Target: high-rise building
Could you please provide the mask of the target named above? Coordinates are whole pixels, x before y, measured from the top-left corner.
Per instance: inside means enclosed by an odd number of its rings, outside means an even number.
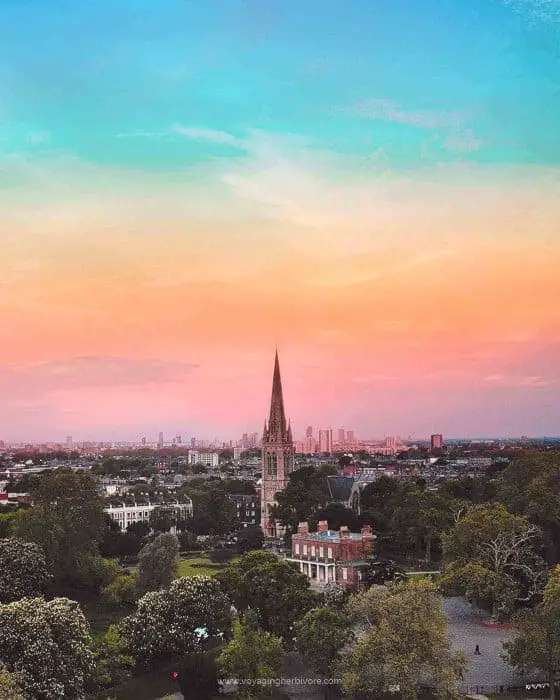
[[[339,428],[338,431],[338,442],[342,442],[341,443],[345,442],[346,438],[346,432],[344,428]]]
[[[441,434],[433,434],[431,437],[431,449],[433,450],[437,449],[441,449],[443,445],[443,435]]]
[[[163,448],[164,444],[164,436],[163,432],[159,432],[158,439],[158,446],[159,448]]]
[[[73,439],[72,436],[67,436],[66,439],[66,444],[67,448],[71,448],[73,443]]]
[[[142,437],[141,440],[141,445],[144,446],[146,445],[146,437]]]
[[[271,517],[270,510],[276,500],[276,494],[287,486],[289,475],[292,471],[294,466],[294,449],[292,433],[290,424],[286,420],[278,355],[276,351],[274,368],[270,410],[268,424],[265,419],[262,442],[262,480],[261,503],[261,526],[265,535],[269,537],[280,536],[281,528]]]
[[[330,454],[332,451],[332,442],[333,444],[332,435],[332,428],[326,428],[319,430],[319,452],[324,453]]]
[[[175,440],[175,441],[177,445],[181,445],[182,441],[181,435],[179,434],[177,434]]]
[[[385,446],[386,448],[394,450],[396,447],[396,438],[392,436],[388,437],[386,437],[385,442]]]
[[[347,442],[351,443],[355,441],[355,437],[354,432],[353,430],[347,430],[346,434],[346,438]]]
[[[306,437],[310,438],[311,437],[313,436],[313,427],[311,426],[307,426],[306,431]]]

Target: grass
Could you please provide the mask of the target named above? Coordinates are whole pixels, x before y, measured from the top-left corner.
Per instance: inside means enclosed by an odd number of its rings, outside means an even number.
[[[179,563],[178,574],[179,577],[187,577],[199,575],[206,576],[214,576],[228,566],[228,563],[220,563],[212,562],[209,558],[201,557],[196,558],[188,559],[181,559]]]

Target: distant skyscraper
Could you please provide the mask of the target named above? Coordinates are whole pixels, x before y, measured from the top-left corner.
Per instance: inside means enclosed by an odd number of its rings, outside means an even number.
[[[344,428],[339,428],[338,431],[338,441],[341,442],[345,442],[346,438],[346,432]]]
[[[158,447],[161,448],[163,447],[164,443],[164,436],[163,432],[159,432],[158,441]]]
[[[175,440],[177,445],[180,445],[182,443],[182,439],[180,434],[177,434]]]
[[[352,441],[353,443],[355,439],[354,432],[353,430],[347,430],[346,437],[347,441],[351,443]]]
[[[395,449],[396,447],[396,438],[392,436],[385,438],[385,444],[386,448],[391,449]]]
[[[72,436],[67,436],[66,439],[66,446],[69,448],[71,448],[73,443],[73,439]]]
[[[272,391],[268,424],[265,420],[262,442],[262,480],[261,503],[261,526],[266,536],[272,537],[280,534],[277,523],[271,518],[270,509],[275,504],[276,494],[287,486],[289,475],[292,471],[294,466],[294,448],[291,427],[286,420],[278,356],[276,352],[275,360]]]
[[[437,449],[441,449],[443,445],[443,435],[441,434],[433,434],[431,437],[431,449],[433,450]]]
[[[319,430],[319,452],[324,453],[330,454],[332,451],[332,428],[327,428]]]
[[[146,437],[142,437],[141,440],[142,447],[143,446],[147,445],[146,444]]]
[[[313,436],[313,427],[311,426],[307,426],[306,431],[306,437],[308,437],[308,438]]]

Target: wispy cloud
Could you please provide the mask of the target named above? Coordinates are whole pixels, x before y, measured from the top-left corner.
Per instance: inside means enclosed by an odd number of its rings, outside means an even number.
[[[456,127],[467,120],[469,115],[463,112],[453,111],[407,110],[394,101],[386,99],[373,98],[342,109],[348,113],[360,117],[409,125],[427,129],[432,129]]]
[[[483,382],[486,386],[498,387],[521,388],[544,388],[552,386],[557,383],[555,379],[534,375],[525,376],[495,374],[484,377]]]
[[[173,137],[173,134],[170,130],[154,131],[137,130],[130,132],[122,132],[115,134],[115,138],[136,138],[159,139],[168,139]]]
[[[518,14],[522,16],[530,23],[544,23],[556,26],[560,30],[560,0],[502,0],[503,4]]]
[[[55,391],[63,391],[86,387],[114,387],[125,386],[129,387],[180,382],[198,366],[194,364],[154,359],[135,360],[121,357],[101,356],[84,356],[46,362],[18,369],[1,369],[2,383],[12,397],[24,395],[49,393]]]
[[[216,144],[225,145],[244,150],[248,149],[248,142],[237,138],[224,131],[176,125],[171,128],[171,131],[193,140],[204,141]]]

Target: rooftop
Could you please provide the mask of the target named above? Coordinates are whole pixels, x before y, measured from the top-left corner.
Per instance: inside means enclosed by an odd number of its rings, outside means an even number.
[[[311,533],[307,535],[303,535],[296,533],[292,536],[307,540],[320,540],[336,542],[340,541],[340,531],[326,530],[322,532]],[[348,533],[348,539],[355,541],[362,541],[362,533]]]

